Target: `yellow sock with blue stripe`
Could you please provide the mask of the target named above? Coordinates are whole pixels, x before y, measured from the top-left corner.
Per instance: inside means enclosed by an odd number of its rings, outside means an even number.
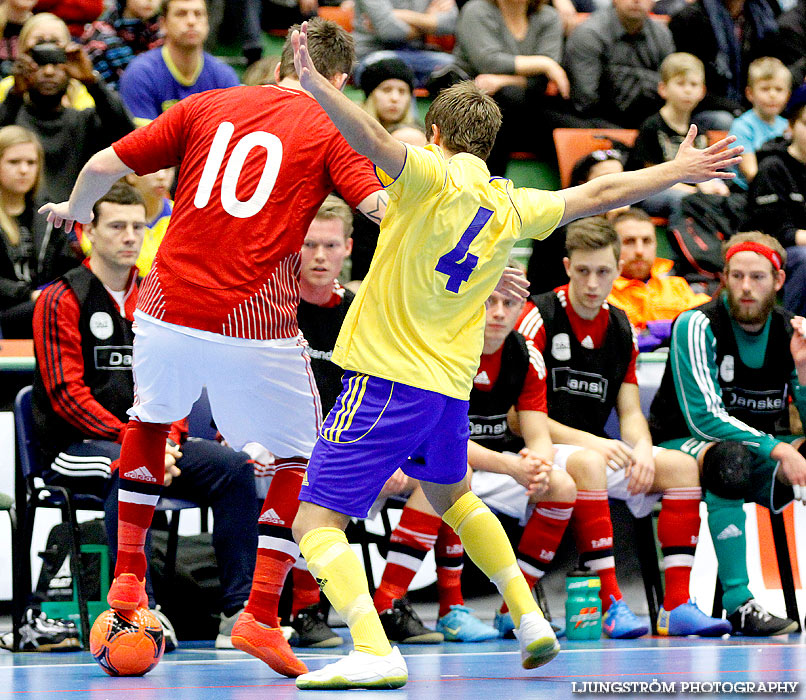
[[[299,546],[311,573],[316,579],[335,610],[347,624],[351,632],[356,650],[380,656],[389,654],[392,650],[381,623],[369,592],[366,575],[357,557],[349,545],[343,530],[326,527],[312,530],[301,539]]]
[[[519,628],[521,616],[539,609],[519,568],[511,545],[499,520],[475,494],[469,492],[460,497],[443,516],[443,520],[450,525],[459,536],[469,557],[494,583],[503,597],[510,611],[515,626]]]

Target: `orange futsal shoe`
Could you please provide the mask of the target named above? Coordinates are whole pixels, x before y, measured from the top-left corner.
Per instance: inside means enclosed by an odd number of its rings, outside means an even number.
[[[234,625],[231,636],[232,643],[235,648],[248,653],[263,661],[278,673],[290,678],[295,678],[308,672],[307,666],[297,658],[283,635],[281,629],[277,627],[271,627],[257,621],[251,613],[243,612]]]
[[[148,608],[148,597],[145,588],[145,579],[139,580],[134,573],[122,573],[115,578],[109,589],[107,597],[107,603],[112,609],[119,610],[134,610],[141,607]]]

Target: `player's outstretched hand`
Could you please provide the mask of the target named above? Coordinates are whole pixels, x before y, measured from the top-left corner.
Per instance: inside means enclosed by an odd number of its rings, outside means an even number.
[[[56,228],[64,227],[65,232],[68,233],[72,230],[75,223],[84,224],[89,223],[93,217],[91,211],[88,216],[83,216],[71,211],[69,202],[62,202],[60,203],[48,203],[39,208],[38,213],[42,214],[46,214],[48,222]]]
[[[308,92],[315,93],[317,87],[323,84],[327,84],[327,80],[318,72],[309,54],[307,37],[308,23],[303,21],[300,31],[295,30],[292,34],[291,40],[294,53],[294,61],[295,71],[300,81],[301,86]]]
[[[713,178],[724,179],[731,179],[735,177],[735,173],[728,170],[740,163],[743,146],[728,147],[737,140],[735,136],[729,136],[704,149],[698,149],[693,146],[697,133],[696,125],[691,125],[686,138],[680,146],[674,161],[681,169],[680,181],[691,183],[704,182]]]

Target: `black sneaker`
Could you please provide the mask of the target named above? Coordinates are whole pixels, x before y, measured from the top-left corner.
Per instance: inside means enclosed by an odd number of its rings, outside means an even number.
[[[56,620],[47,618],[45,613],[28,608],[25,613],[20,629],[20,651],[29,652],[43,652],[77,650],[82,649],[77,628],[73,622],[68,620]],[[8,632],[0,637],[0,647],[10,650],[13,648],[13,632]]]
[[[754,599],[749,599],[734,612],[727,617],[733,628],[733,634],[740,634],[746,636],[757,636],[761,637],[788,634],[797,630],[797,622],[787,618],[780,618],[770,614]]]
[[[393,607],[380,613],[380,618],[388,639],[393,642],[416,644],[432,644],[444,642],[443,634],[425,627],[417,614],[406,599],[398,599],[393,602]]]
[[[344,643],[344,639],[331,629],[327,624],[325,616],[316,603],[303,609],[298,612],[291,624],[296,634],[291,637],[291,644],[298,647],[327,648],[339,646]]]

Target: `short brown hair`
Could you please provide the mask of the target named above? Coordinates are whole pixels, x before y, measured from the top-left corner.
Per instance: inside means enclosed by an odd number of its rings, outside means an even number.
[[[738,244],[748,242],[759,243],[773,250],[779,255],[781,262],[781,269],[784,269],[786,262],[786,251],[779,241],[774,237],[763,233],[759,231],[751,231],[738,233],[732,236],[726,241],[722,242],[722,251],[723,259],[730,248]],[[726,272],[729,265],[729,261],[726,266]]]
[[[623,221],[638,221],[652,224],[654,228],[654,224],[650,216],[642,210],[634,207],[628,209],[617,214],[611,221],[612,225],[615,227]]]
[[[163,17],[167,16],[169,10],[169,6],[173,0],[163,0],[160,7],[159,14]],[[203,3],[205,12],[209,14],[206,0]]]
[[[97,223],[100,215],[100,204],[106,203],[125,205],[141,205],[145,211],[145,202],[142,195],[136,188],[122,180],[121,180],[112,185],[108,192],[99,198],[95,203],[92,209],[93,215],[93,223]]]
[[[354,43],[352,36],[336,23],[318,18],[313,18],[307,22],[308,30],[308,44],[309,54],[315,67],[326,79],[330,79],[339,74],[351,72],[355,56]],[[279,79],[287,77],[298,77],[295,72],[291,39],[293,32],[301,29],[301,24],[295,24],[290,27],[281,53]]]
[[[440,131],[442,142],[447,149],[455,153],[466,152],[486,160],[492,148],[502,121],[501,111],[493,99],[479,90],[472,81],[463,81],[441,91],[428,110],[425,120],[426,133],[431,135],[433,123],[437,125]]]
[[[766,56],[756,59],[749,64],[748,71],[747,86],[752,87],[758,82],[762,80],[771,80],[780,77],[784,78],[788,88],[791,88],[792,79],[792,75],[784,63],[775,57]]]
[[[602,216],[593,216],[575,221],[568,225],[566,239],[566,249],[569,259],[574,251],[587,251],[592,252],[611,246],[614,253],[615,259],[619,260],[621,249],[621,241],[612,223]]]
[[[660,75],[662,83],[667,83],[674,78],[681,76],[685,77],[689,74],[695,75],[705,82],[705,71],[704,66],[701,60],[692,54],[684,52],[675,52],[667,56],[662,62],[660,66]]]
[[[340,220],[343,224],[343,228],[345,240],[351,236],[353,229],[353,213],[349,206],[340,198],[330,193],[326,198],[315,215],[315,219],[334,220]]]

